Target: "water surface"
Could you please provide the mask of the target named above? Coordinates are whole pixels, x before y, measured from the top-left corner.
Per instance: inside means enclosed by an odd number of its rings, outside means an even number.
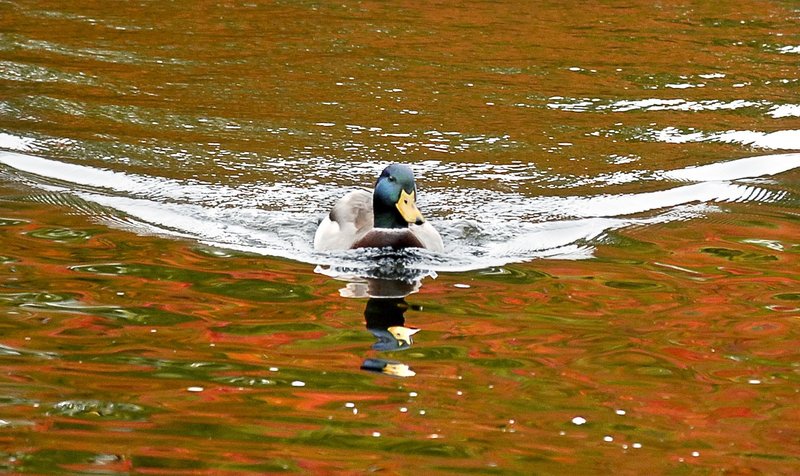
[[[411,472],[529,474],[642,473],[794,473],[799,464],[798,391],[800,108],[798,6],[788,1],[695,4],[632,2],[589,6],[558,2],[242,2],[24,2],[0,1],[0,348],[4,371],[0,384],[0,469],[16,473],[185,474]],[[421,209],[445,238],[446,253],[317,253],[312,250],[313,229],[338,196],[353,187],[371,186],[383,165],[406,162],[417,174]]]

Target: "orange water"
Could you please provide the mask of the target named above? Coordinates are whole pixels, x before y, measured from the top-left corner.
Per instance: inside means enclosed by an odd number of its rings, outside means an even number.
[[[9,473],[129,474],[354,473],[653,474],[795,474],[800,466],[800,287],[799,169],[792,165],[800,146],[798,9],[794,2],[681,3],[447,2],[40,2],[0,2],[0,469]],[[418,291],[400,299],[347,298],[358,286],[323,273],[332,260],[309,249],[316,223],[337,196],[353,186],[370,186],[383,163],[408,162],[417,173],[421,208],[445,236],[448,255],[423,260]],[[735,178],[698,174],[696,166],[738,164]],[[420,328],[410,345],[391,340],[386,327]]]

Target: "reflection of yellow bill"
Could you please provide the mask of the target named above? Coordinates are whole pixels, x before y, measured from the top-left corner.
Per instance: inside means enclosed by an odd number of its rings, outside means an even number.
[[[409,223],[423,224],[425,220],[415,203],[415,190],[409,195],[405,190],[401,190],[400,196],[396,204],[396,206],[403,218]]]
[[[394,376],[401,377],[411,377],[416,375],[416,372],[410,369],[408,365],[400,363],[388,363],[382,370],[383,373]]]
[[[417,328],[410,328],[402,326],[394,326],[386,328],[400,343],[404,342],[409,346],[413,343],[412,336],[421,330]]]

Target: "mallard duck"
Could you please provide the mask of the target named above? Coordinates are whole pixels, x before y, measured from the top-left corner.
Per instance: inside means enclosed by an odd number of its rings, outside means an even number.
[[[443,252],[443,244],[440,234],[423,217],[416,205],[416,188],[413,173],[409,167],[401,164],[394,164],[385,168],[378,178],[373,192],[363,189],[352,191],[343,196],[319,225],[314,238],[314,247],[316,251],[339,250],[374,247],[409,248],[423,248],[438,252]]]

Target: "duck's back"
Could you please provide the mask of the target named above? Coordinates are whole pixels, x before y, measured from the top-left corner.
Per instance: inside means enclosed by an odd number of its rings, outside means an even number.
[[[373,227],[372,193],[368,190],[360,189],[348,193],[337,202],[331,211],[320,224],[316,232],[314,240],[314,247],[317,251],[340,250],[349,249]]]

